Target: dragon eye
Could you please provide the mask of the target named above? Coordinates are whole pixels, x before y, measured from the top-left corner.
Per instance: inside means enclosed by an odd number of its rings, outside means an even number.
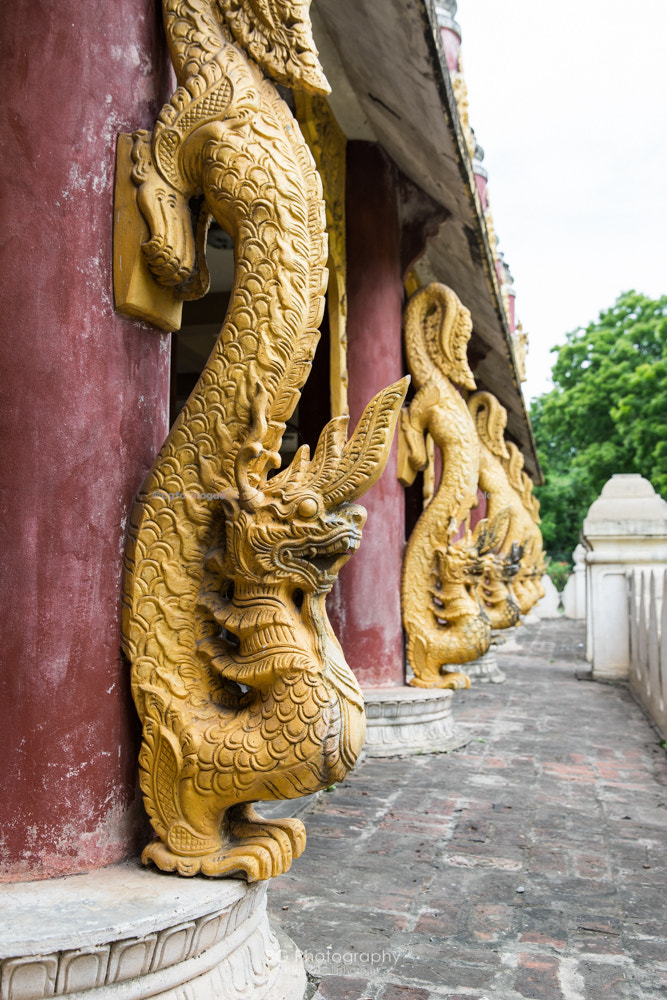
[[[299,516],[303,518],[312,518],[317,513],[318,507],[317,501],[313,497],[308,497],[300,502],[298,509]]]

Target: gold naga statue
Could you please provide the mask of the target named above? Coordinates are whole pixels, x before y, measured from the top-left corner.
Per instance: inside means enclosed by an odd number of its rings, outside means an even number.
[[[539,514],[540,506],[539,500],[533,494],[534,485],[532,479],[523,471],[524,463],[524,456],[516,445],[512,442],[506,442],[508,457],[502,459],[510,483],[520,497],[524,506],[537,525],[542,522]]]
[[[488,495],[488,513],[490,520],[503,510],[510,510],[509,525],[498,555],[505,559],[507,568],[506,581],[511,581],[511,591],[522,614],[526,614],[543,594],[540,578],[543,572],[542,537],[531,510],[527,506],[522,495],[510,482],[506,467],[512,456],[504,437],[508,412],[490,392],[475,392],[467,401],[480,441],[480,486]],[[522,489],[525,493],[525,485],[522,480]]]
[[[288,467],[279,472],[281,439],[312,364],[324,302],[327,250],[321,183],[297,124],[267,74],[280,85],[328,93],[310,31],[308,3],[283,0],[164,0],[164,23],[179,86],[150,133],[134,133],[132,158],[138,205],[150,233],[142,248],[154,282],[183,298],[206,292],[205,241],[211,214],[235,241],[235,275],[230,304],[217,342],[199,380],[147,476],[133,508],[126,551],[123,603],[123,647],[132,664],[132,691],[143,726],[139,775],[146,808],[157,837],[143,851],[142,861],[185,875],[244,875],[250,882],[283,873],[305,847],[305,829],[298,819],[263,819],[252,808],[257,801],[299,797],[342,780],[353,766],[365,740],[363,697],[327,619],[325,600],[339,570],[359,544],[366,511],[354,502],[378,479],[385,465],[408,378],[380,393],[366,408],[352,437],[347,440],[347,417],[335,417],[323,430],[313,457],[302,446]]]
[[[510,584],[519,569],[520,553],[517,546],[512,546],[508,554],[502,554],[502,548],[511,524],[511,510],[507,507],[497,510],[494,504],[489,517],[479,522],[473,534],[473,555],[478,561],[473,573],[475,581],[472,591],[492,629],[510,628],[518,623],[521,613],[513,595]]]
[[[430,434],[443,456],[440,485],[411,534],[404,556],[401,595],[403,621],[408,640],[407,657],[414,674],[410,684],[424,687],[461,688],[471,684],[465,673],[447,667],[475,660],[488,650],[492,628],[471,591],[479,584],[481,570],[478,547],[488,523],[456,544],[451,542],[472,507],[476,505],[479,463],[479,442],[470,412],[456,386],[475,390],[475,382],[467,360],[467,346],[472,329],[471,315],[449,287],[435,282],[416,291],[408,301],[404,314],[404,337],[408,366],[417,391],[409,407],[402,412],[398,478],[407,486],[413,482],[417,471],[426,467],[425,432]],[[491,530],[486,541],[498,544]]]

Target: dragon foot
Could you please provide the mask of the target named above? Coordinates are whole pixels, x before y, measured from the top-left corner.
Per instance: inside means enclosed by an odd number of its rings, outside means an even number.
[[[236,870],[244,871],[249,882],[274,877],[288,870],[294,857],[299,857],[305,848],[306,840],[305,828],[301,820],[288,818],[268,820],[259,816],[250,803],[232,808],[228,815],[230,844],[236,845],[214,857],[205,858],[201,871],[207,875],[221,875]]]
[[[142,862],[146,865],[151,862],[164,871],[176,871],[183,876],[192,876],[200,874],[211,877],[234,875],[245,876],[248,882],[268,879],[284,873],[290,868],[293,858],[301,855],[305,847],[306,837],[304,825],[299,819],[265,820],[256,813],[250,804],[230,808],[227,816],[228,832],[218,849],[199,856],[186,856],[175,853],[159,839],[154,840],[146,846],[142,854]]]
[[[408,681],[411,686],[426,688],[462,689],[470,687],[470,680],[464,672],[448,671],[442,660],[442,649],[439,656],[431,653],[424,637],[418,634],[409,637],[408,648],[408,660],[412,667],[415,675]]]
[[[425,688],[464,689],[470,687],[470,680],[468,676],[462,672],[444,671],[436,675],[426,678],[412,677],[408,683],[412,686]]]

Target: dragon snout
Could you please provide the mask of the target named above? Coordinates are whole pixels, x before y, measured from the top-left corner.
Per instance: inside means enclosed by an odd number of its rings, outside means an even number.
[[[343,528],[347,526],[351,527],[353,531],[360,534],[367,520],[367,512],[365,508],[359,504],[351,503],[344,506],[334,513],[333,522]]]

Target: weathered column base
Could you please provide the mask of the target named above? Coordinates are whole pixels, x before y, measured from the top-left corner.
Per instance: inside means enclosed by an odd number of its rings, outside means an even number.
[[[366,689],[364,693],[367,727],[364,752],[372,757],[405,755],[452,750],[464,745],[473,737],[455,729],[452,716],[453,691],[446,689],[431,689],[406,687]]]
[[[461,668],[470,678],[473,684],[486,683],[503,683],[506,679],[505,673],[498,667],[496,651],[494,648],[490,648],[488,652],[474,661],[464,664]]]
[[[517,625],[511,628],[494,631],[492,642],[498,652],[505,653],[512,653],[521,651],[517,638]]]
[[[0,928],[0,994],[3,1000],[40,1000],[47,997],[95,1000],[302,1000],[306,983],[302,956],[292,941],[282,934],[280,943],[270,927],[266,910],[266,881],[249,885],[239,880],[188,879],[142,868],[138,862],[129,862],[82,875],[0,886],[0,910],[7,918]]]

